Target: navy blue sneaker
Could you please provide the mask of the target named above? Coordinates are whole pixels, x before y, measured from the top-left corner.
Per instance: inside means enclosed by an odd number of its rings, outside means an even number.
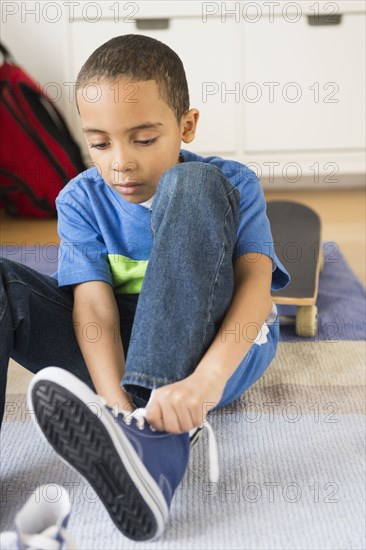
[[[34,414],[33,419],[43,435],[62,459],[85,478],[90,483],[104,505],[117,528],[127,537],[135,541],[151,541],[160,537],[164,530],[174,494],[186,471],[191,445],[190,438],[195,437],[200,429],[195,428],[182,434],[175,434],[153,430],[146,420],[146,409],[140,408],[129,414],[117,411],[106,406],[105,400],[72,374],[58,367],[47,367],[35,375],[28,388],[28,406]],[[218,461],[215,437],[206,420],[202,427],[207,427],[209,434],[210,468],[210,482],[218,482]]]

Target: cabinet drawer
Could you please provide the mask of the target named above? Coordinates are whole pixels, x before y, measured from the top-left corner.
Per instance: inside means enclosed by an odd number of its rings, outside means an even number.
[[[266,17],[253,24],[245,23],[243,30],[243,48],[246,90],[244,123],[245,131],[245,149],[249,152],[282,151],[357,150],[365,147],[365,18],[363,13],[344,13],[339,24],[325,25],[311,25],[307,16],[304,12],[300,20],[292,24],[276,14],[272,23]]]

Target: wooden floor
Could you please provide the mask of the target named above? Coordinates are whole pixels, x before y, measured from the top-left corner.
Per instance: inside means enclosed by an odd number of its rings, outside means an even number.
[[[317,211],[322,221],[322,240],[334,241],[350,265],[361,281],[366,285],[366,261],[365,250],[366,244],[365,239],[366,229],[365,225],[366,203],[365,191],[361,189],[349,189],[345,190],[305,191],[265,191],[266,200],[292,200],[309,205]],[[1,213],[0,218],[0,243],[7,243],[42,244],[59,243],[56,220],[12,219]]]

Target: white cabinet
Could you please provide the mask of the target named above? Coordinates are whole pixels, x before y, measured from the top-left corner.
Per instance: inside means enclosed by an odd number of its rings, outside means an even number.
[[[164,42],[175,50],[182,60],[186,70],[190,93],[191,106],[201,110],[197,136],[193,143],[182,146],[205,156],[215,154],[240,161],[256,170],[264,186],[294,188],[307,186],[320,188],[362,183],[362,175],[365,170],[365,5],[363,1],[314,2],[174,2],[102,2],[103,12],[97,22],[92,22],[93,13],[86,17],[79,11],[72,22],[68,22],[68,60],[66,74],[67,81],[75,81],[77,73],[87,58],[97,47],[116,35],[134,33],[146,34]],[[87,154],[75,105],[70,102],[68,120]],[[116,5],[128,10],[116,19]]]
[[[253,25],[247,24],[244,33],[244,54],[245,82],[258,84],[248,88],[248,97],[245,102],[244,126],[245,130],[245,148],[246,152],[263,151],[286,151],[355,150],[365,148],[365,18],[356,13],[342,14],[341,24],[327,25],[310,25],[306,14],[296,23],[290,24],[280,15],[275,16],[272,23],[265,17]]]

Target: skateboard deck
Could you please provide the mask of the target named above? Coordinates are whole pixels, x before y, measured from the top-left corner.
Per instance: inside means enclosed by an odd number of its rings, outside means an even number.
[[[297,306],[295,319],[296,333],[300,336],[314,337],[317,332],[317,310],[316,303],[318,292],[319,275],[324,262],[321,241],[321,221],[316,212],[306,205],[291,201],[267,201],[267,214],[270,222],[276,255],[291,276],[291,281],[287,287],[281,290],[271,292],[274,303],[281,305],[290,305]],[[280,324],[287,324],[294,320],[288,317],[280,316]]]

